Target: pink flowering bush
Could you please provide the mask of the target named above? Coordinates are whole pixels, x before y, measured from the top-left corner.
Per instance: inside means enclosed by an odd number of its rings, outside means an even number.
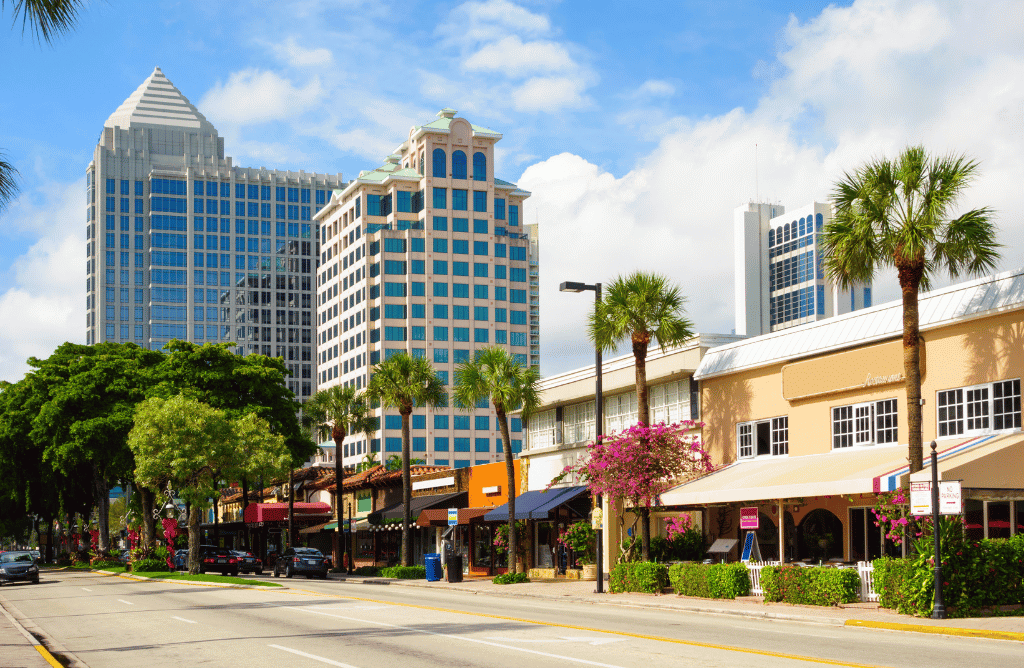
[[[909,498],[909,491],[905,488],[900,488],[890,492],[883,492],[878,494],[876,504],[871,510],[874,516],[874,524],[884,530],[886,539],[891,540],[894,544],[899,545],[906,539],[912,540],[926,534],[931,535],[932,520],[931,516],[914,516],[910,514]]]

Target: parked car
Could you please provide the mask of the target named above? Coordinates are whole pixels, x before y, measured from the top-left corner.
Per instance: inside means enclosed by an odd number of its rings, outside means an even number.
[[[239,559],[228,549],[209,545],[200,547],[200,573],[205,573],[209,571],[219,572],[223,575],[232,575],[237,576],[239,571]]]
[[[175,570],[186,570],[188,567],[188,549],[180,549],[176,551],[173,559]]]
[[[31,552],[27,551],[9,551],[0,554],[0,585],[9,582],[28,581],[35,584],[39,584],[39,569]]]
[[[239,571],[245,573],[254,573],[261,576],[263,570],[263,562],[250,551],[241,550],[232,552],[239,560]]]
[[[320,551],[313,548],[297,547],[287,549],[275,563],[274,576],[279,577],[282,573],[290,579],[293,575],[304,575],[308,578],[315,576],[324,579],[328,576],[324,556]]]
[[[34,560],[37,564],[41,563],[41,554],[40,550],[30,550],[30,552],[33,556]]]

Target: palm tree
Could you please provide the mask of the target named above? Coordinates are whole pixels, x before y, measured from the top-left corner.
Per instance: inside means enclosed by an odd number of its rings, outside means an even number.
[[[650,425],[650,413],[646,369],[646,356],[651,343],[656,339],[663,352],[668,346],[677,345],[694,336],[693,323],[683,315],[685,299],[677,286],[671,284],[668,278],[663,275],[638,271],[626,276],[618,276],[611,283],[602,299],[596,303],[589,322],[589,335],[595,346],[603,352],[614,350],[621,343],[630,341],[635,361],[637,408],[637,422],[643,425]],[[643,560],[648,562],[650,555],[650,510],[645,507],[640,509]]]
[[[514,466],[507,415],[508,410],[520,410],[524,420],[529,419],[539,403],[539,373],[535,368],[529,367],[518,361],[504,347],[492,346],[477,350],[473,361],[460,364],[455,373],[453,396],[455,402],[470,411],[479,401],[489,399],[493,404],[502,438],[507,478],[507,490],[509,518],[509,573],[516,573],[517,538],[515,528],[515,489]]]
[[[845,289],[854,283],[870,281],[880,267],[893,267],[897,271],[903,301],[903,351],[908,409],[908,457],[912,474],[923,469],[919,320],[918,297],[920,289],[929,289],[933,275],[944,270],[953,279],[966,275],[979,275],[992,271],[999,256],[991,210],[986,207],[971,210],[954,219],[950,212],[977,174],[977,163],[963,155],[929,156],[922,146],[906,147],[895,160],[877,159],[847,174],[833,187],[834,215],[822,234],[823,265],[829,277]]]
[[[79,8],[83,5],[83,0],[11,0],[14,15],[11,24],[16,23],[20,14],[22,19],[22,32],[29,30],[45,43],[51,43],[58,36],[67,32],[75,25]],[[18,171],[12,164],[0,157],[0,213],[18,192],[17,181]],[[0,9],[6,8],[9,0],[0,0]]]
[[[442,382],[426,358],[413,358],[404,352],[395,355],[374,367],[366,391],[367,396],[372,400],[380,402],[383,407],[397,409],[401,417],[402,431],[402,472],[404,512],[402,531],[402,566],[412,566],[411,533],[410,426],[412,410],[417,406],[438,407],[446,404],[447,398]]]
[[[338,514],[337,531],[339,556],[347,552],[345,548],[343,528],[342,497],[344,477],[343,454],[343,441],[350,434],[367,432],[376,429],[377,420],[368,414],[368,408],[364,396],[351,386],[336,385],[317,391],[303,406],[303,423],[314,428],[329,427],[331,437],[335,444],[335,468],[336,480],[335,507]],[[341,568],[340,557],[334,566]]]

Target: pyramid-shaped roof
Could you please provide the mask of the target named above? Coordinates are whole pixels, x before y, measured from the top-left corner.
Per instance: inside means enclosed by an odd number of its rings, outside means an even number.
[[[105,128],[118,126],[124,128],[140,124],[168,126],[184,129],[199,130],[205,134],[217,134],[216,129],[198,110],[166,77],[157,66],[151,75],[145,80],[105,122]]]

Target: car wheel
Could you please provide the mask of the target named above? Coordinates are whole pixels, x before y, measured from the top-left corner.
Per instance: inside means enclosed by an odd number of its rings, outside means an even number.
[[[273,571],[273,575],[276,579],[276,577],[280,577],[279,573],[276,567],[275,567]]]
[[[287,566],[285,572],[285,577],[288,578],[292,578],[293,576],[292,570],[290,566]]]
[[[239,573],[239,571],[237,570],[233,570],[235,571],[232,571],[231,575],[237,577]]]
[[[256,576],[257,575],[262,575],[263,573],[262,569],[259,569],[255,571]]]

